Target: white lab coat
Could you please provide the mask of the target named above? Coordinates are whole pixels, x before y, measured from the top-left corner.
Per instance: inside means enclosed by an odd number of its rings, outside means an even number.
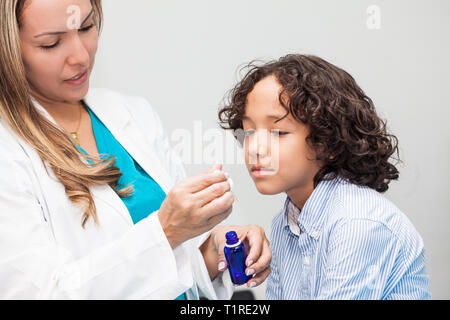
[[[82,210],[71,203],[65,193],[63,185],[56,179],[51,168],[47,165],[49,177],[36,151],[16,135],[4,121],[0,118],[0,299],[173,299],[185,291],[188,299],[195,299],[202,295],[209,299],[229,299],[234,291],[227,272],[221,273],[214,281],[210,281],[199,247],[209,234],[195,238],[172,250],[162,229],[156,211],[134,225],[125,205],[109,185],[91,187],[100,225],[96,226],[90,218],[84,230],[81,225]],[[141,166],[167,193],[185,174],[182,164],[169,145],[158,116],[145,99],[128,96],[106,89],[91,89],[84,100],[120,143]],[[35,107],[56,124],[55,120],[34,100]]]

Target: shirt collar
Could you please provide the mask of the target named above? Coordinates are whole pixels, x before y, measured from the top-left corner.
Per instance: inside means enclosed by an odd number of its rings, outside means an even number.
[[[333,179],[331,174],[327,174],[324,179],[332,178],[332,180],[321,180],[310,196],[301,210],[295,206],[288,196],[285,201],[283,210],[284,214],[283,220],[285,228],[289,230],[289,219],[288,215],[290,210],[297,210],[298,216],[298,225],[301,231],[316,239],[320,237],[328,211],[328,205],[336,188],[342,180],[342,178],[338,176]]]

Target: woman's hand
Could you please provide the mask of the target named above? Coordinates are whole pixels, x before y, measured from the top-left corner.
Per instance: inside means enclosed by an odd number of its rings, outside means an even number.
[[[234,197],[230,190],[230,186],[227,180],[227,176],[221,170],[221,165],[216,165],[206,172],[196,176],[184,179],[171,190],[162,204],[158,212],[158,217],[165,234],[172,248],[176,247],[185,241],[208,231],[229,216],[232,210],[232,205],[234,201]]]
[[[264,229],[259,226],[216,226],[212,231],[210,236],[200,248],[203,254],[211,280],[217,276],[218,272],[226,270],[227,264],[224,254],[224,248],[226,241],[225,234],[229,231],[235,231],[238,237],[245,245],[247,251],[246,266],[246,274],[254,276],[247,282],[247,286],[251,288],[260,285],[267,278],[270,273],[270,264],[272,257],[268,239],[266,237]]]

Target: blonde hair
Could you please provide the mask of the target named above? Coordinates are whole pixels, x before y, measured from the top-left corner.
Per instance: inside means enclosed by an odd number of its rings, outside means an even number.
[[[129,197],[133,192],[132,185],[117,191],[118,180],[122,174],[118,167],[114,166],[116,159],[113,155],[103,160],[98,156],[87,156],[80,152],[67,135],[39,112],[33,104],[22,58],[19,33],[21,14],[27,0],[0,0],[0,62],[0,116],[14,131],[21,138],[37,151],[47,171],[46,161],[60,182],[64,185],[66,195],[73,204],[83,209],[82,224],[83,228],[90,217],[99,225],[95,203],[89,188],[89,184],[98,185],[109,184],[120,197]],[[103,18],[101,0],[91,0],[91,4],[94,10],[97,29],[100,33]],[[92,166],[81,159],[93,161]]]

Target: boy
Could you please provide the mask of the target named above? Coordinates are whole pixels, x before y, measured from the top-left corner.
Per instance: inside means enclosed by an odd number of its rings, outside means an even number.
[[[267,299],[430,299],[429,280],[425,268],[424,246],[421,237],[406,216],[393,204],[380,194],[388,189],[389,181],[398,179],[398,169],[389,161],[393,154],[398,155],[397,138],[386,131],[386,124],[377,115],[373,104],[348,73],[318,57],[302,55],[289,55],[261,66],[252,65],[250,70],[231,92],[229,103],[220,110],[219,116],[223,129],[232,129],[244,146],[246,166],[259,192],[263,194],[277,194],[285,191],[287,196],[283,210],[273,219],[270,245],[273,255],[266,293]]]

